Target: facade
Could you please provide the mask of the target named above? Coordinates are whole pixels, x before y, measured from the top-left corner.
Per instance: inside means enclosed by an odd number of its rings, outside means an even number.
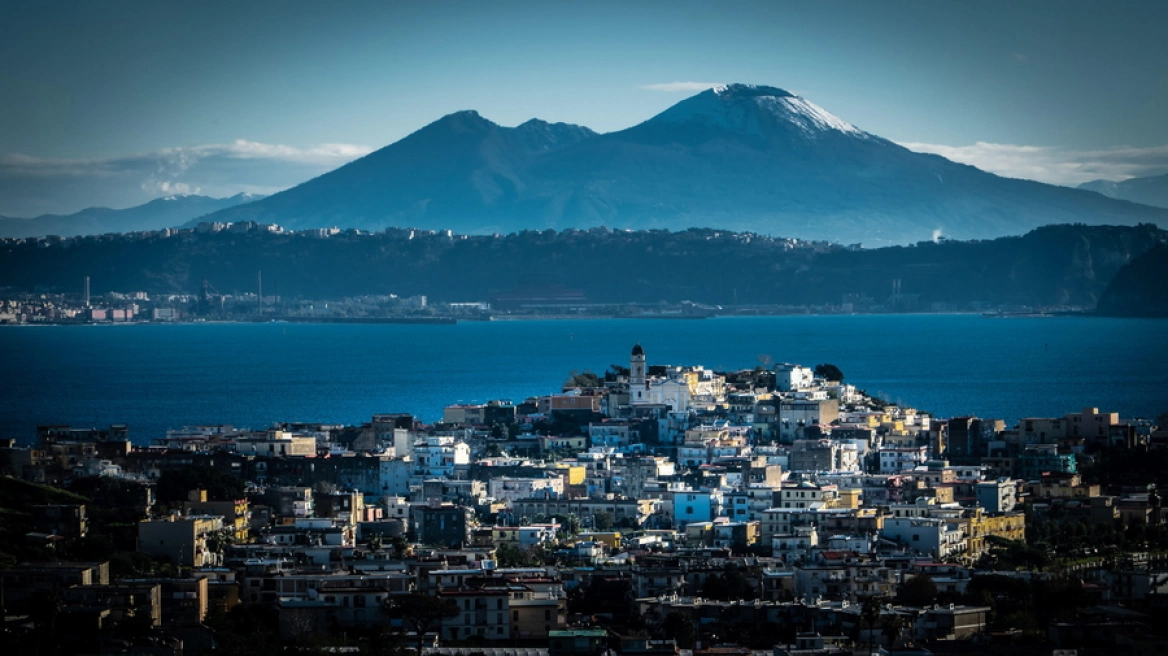
[[[826,426],[837,420],[839,416],[839,402],[834,399],[811,400],[795,399],[784,399],[779,402],[777,410],[777,437],[781,442],[790,443],[803,437],[806,429],[812,426]]]
[[[564,478],[559,476],[540,478],[512,478],[508,477],[492,478],[489,482],[489,496],[499,501],[513,502],[518,499],[542,497],[551,498],[558,498],[564,494]]]
[[[241,455],[250,456],[289,457],[311,457],[316,455],[316,438],[294,435],[285,431],[274,430],[267,433],[265,437],[257,438],[239,438],[234,441],[234,450]]]
[[[172,516],[161,520],[139,522],[138,549],[153,556],[168,559],[176,565],[192,567],[202,567],[218,565],[219,554],[209,548],[208,539],[224,529],[224,521],[222,516],[197,516],[182,518]]]
[[[1002,478],[992,481],[982,481],[975,485],[977,504],[988,513],[1006,513],[1014,511],[1017,501],[1018,489],[1017,482],[1011,479]]]
[[[885,519],[881,537],[900,543],[915,551],[943,561],[958,558],[965,552],[967,546],[964,532],[959,522],[936,518],[926,517],[919,518],[899,517]]]
[[[807,367],[788,363],[776,364],[774,368],[776,378],[775,383],[775,388],[780,391],[787,392],[809,389],[813,386],[814,376],[813,370]]]
[[[435,506],[415,506],[411,509],[415,517],[417,542],[428,545],[455,546],[470,544],[470,521],[473,513],[469,508],[450,504],[443,504]]]
[[[456,468],[468,466],[470,462],[470,448],[466,443],[459,441],[450,436],[428,436],[413,445],[413,455],[415,466],[415,472],[426,477],[442,477],[453,478]]]

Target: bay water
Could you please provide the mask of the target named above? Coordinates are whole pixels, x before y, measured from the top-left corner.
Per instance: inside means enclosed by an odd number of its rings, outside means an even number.
[[[441,418],[443,405],[500,399],[518,402],[529,396],[555,392],[572,371],[602,372],[612,364],[627,366],[631,347],[639,341],[645,349],[649,364],[699,365],[718,370],[735,370],[782,362],[838,365],[850,383],[884,398],[941,416],[972,415],[1005,419],[1011,426],[1022,417],[1058,416],[1090,406],[1132,417],[1153,418],[1168,411],[1168,320],[1055,317],[992,318],[956,315],[853,315],[728,317],[699,320],[627,319],[533,320],[460,323],[456,325],[240,323],[4,327],[0,331],[0,436],[30,443],[38,424],[68,424],[83,428],[128,423],[132,440],[143,444],[183,425],[222,424],[261,429],[279,420],[360,424],[376,413],[409,412],[429,422]]]

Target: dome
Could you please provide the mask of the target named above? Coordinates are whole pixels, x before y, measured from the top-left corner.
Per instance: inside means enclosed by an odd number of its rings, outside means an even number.
[[[644,351],[641,345],[638,343],[632,348],[632,356],[644,356]]]

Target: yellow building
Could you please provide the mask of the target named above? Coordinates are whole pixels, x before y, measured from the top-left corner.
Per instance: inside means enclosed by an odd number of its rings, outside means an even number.
[[[577,536],[580,541],[589,541],[602,543],[610,550],[616,549],[620,546],[621,540],[621,532],[586,532],[581,533]]]
[[[834,507],[855,510],[860,508],[862,499],[862,489],[841,489],[838,491],[839,497]],[[826,505],[824,507],[832,507]]]
[[[233,540],[237,543],[244,543],[250,540],[250,508],[248,499],[217,501],[208,501],[206,490],[194,490],[188,493],[188,500],[184,505],[184,514],[189,515],[218,515],[223,517],[224,528],[232,532]]]
[[[974,562],[989,551],[989,544],[985,538],[992,536],[1014,541],[1025,541],[1025,516],[1021,513],[1009,513],[986,515],[980,507],[968,512],[959,520],[963,527],[966,541],[965,557],[970,562]]]

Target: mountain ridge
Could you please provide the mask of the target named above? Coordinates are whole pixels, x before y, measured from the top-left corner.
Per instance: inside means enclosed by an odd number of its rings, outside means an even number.
[[[1079,189],[1094,191],[1109,197],[1143,204],[1156,207],[1168,208],[1168,173],[1160,175],[1132,178],[1121,181],[1114,181],[1102,179],[1088,182],[1078,185]]]
[[[52,235],[68,237],[153,230],[179,226],[194,218],[219,210],[255,201],[264,197],[254,194],[240,193],[229,197],[219,198],[194,194],[165,196],[137,206],[119,209],[100,207],[89,207],[68,215],[47,214],[30,218],[0,217],[0,237],[19,238]]]
[[[877,244],[910,243],[938,233],[958,239],[983,239],[1019,233],[1050,223],[1168,224],[1168,211],[1107,198],[1088,192],[1001,177],[933,155],[917,153],[861,129],[798,96],[775,87],[734,84],[703,91],[632,127],[602,135],[582,127],[532,120],[513,128],[499,126],[471,109],[450,114],[373,153],[267,199],[214,213],[201,220],[274,222],[292,229],[333,226],[374,230],[406,225],[474,234],[553,228],[676,229],[702,227],[820,240]]]

